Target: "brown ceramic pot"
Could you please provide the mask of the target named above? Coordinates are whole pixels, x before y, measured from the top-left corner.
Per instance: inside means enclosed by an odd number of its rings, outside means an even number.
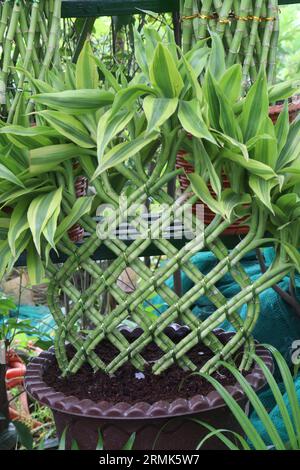
[[[42,404],[50,407],[53,413],[59,438],[67,428],[67,440],[66,445],[69,449],[74,439],[81,450],[91,450],[96,448],[99,429],[103,437],[105,450],[121,450],[133,432],[137,434],[134,444],[134,450],[195,450],[198,444],[208,433],[207,429],[196,423],[193,419],[198,419],[215,427],[240,432],[240,428],[234,417],[216,391],[212,391],[206,396],[198,395],[188,399],[178,398],[172,402],[162,401],[157,396],[157,401],[153,404],[142,402],[133,405],[123,402],[115,404],[104,401],[95,403],[89,399],[81,400],[70,395],[68,396],[48,386],[44,381],[43,376],[44,372],[54,355],[54,349],[52,348],[34,359],[29,363],[25,379],[25,386],[28,393]],[[261,369],[256,364],[246,378],[256,392],[265,385],[266,381]],[[248,402],[240,386],[236,384],[226,388],[240,405],[245,407]],[[273,361],[271,355],[264,347],[256,345],[256,352],[263,360],[269,369],[273,370]],[[208,439],[205,445],[204,449],[220,449],[224,448],[218,438]],[[221,332],[221,334],[231,338],[232,333]]]

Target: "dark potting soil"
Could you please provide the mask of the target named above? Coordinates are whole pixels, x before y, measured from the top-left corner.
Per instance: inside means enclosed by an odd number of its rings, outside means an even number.
[[[83,399],[90,399],[96,402],[105,401],[113,403],[126,402],[132,404],[139,402],[146,402],[150,404],[160,400],[172,401],[178,398],[191,398],[196,395],[206,395],[214,389],[205,379],[188,371],[184,371],[180,366],[174,364],[160,375],[154,375],[151,371],[152,364],[162,356],[162,352],[155,343],[151,343],[144,350],[141,355],[147,360],[148,364],[143,371],[136,370],[131,363],[125,363],[113,376],[109,376],[100,371],[94,373],[92,369],[88,364],[84,364],[76,374],[63,378],[55,357],[46,368],[44,374],[44,379],[46,383],[57,391]],[[198,344],[187,355],[199,369],[213,356],[211,352],[204,344]],[[95,350],[98,355],[105,363],[109,363],[119,352],[109,341],[105,340],[100,343]],[[226,368],[222,367],[212,375],[223,385],[233,385],[236,381]],[[69,359],[73,356],[74,351],[71,346],[68,350]],[[130,334],[124,335],[131,341]],[[220,341],[227,342],[220,336]],[[177,340],[169,334],[175,342]]]

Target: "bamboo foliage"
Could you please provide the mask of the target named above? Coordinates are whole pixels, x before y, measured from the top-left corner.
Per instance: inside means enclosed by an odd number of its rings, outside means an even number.
[[[84,46],[79,62],[63,75],[61,92],[53,92],[53,87],[42,80],[34,80],[38,93],[33,98],[43,109],[38,113],[42,123],[34,128],[24,125],[2,126],[0,135],[15,161],[0,168],[0,202],[2,207],[9,205],[13,211],[11,215],[0,213],[0,220],[6,229],[6,240],[0,241],[1,271],[10,270],[21,251],[27,250],[29,271],[34,278],[46,271],[51,280],[49,287],[49,306],[57,324],[55,346],[58,362],[64,376],[76,373],[86,361],[94,369],[113,374],[129,361],[140,370],[146,366],[142,352],[154,340],[162,351],[162,356],[152,367],[153,374],[161,374],[175,362],[189,371],[197,369],[187,353],[201,340],[212,352],[212,358],[202,367],[202,372],[212,374],[224,359],[232,363],[235,352],[244,347],[241,369],[249,369],[254,346],[252,334],[260,312],[259,295],[295,269],[300,270],[299,243],[299,172],[297,166],[300,156],[300,120],[290,126],[285,108],[276,126],[269,121],[268,106],[273,97],[287,98],[300,87],[297,82],[268,86],[265,71],[261,68],[256,81],[241,100],[242,64],[227,65],[220,35],[213,32],[211,49],[199,43],[188,53],[179,57],[149,28],[144,42],[137,32],[136,51],[138,61],[147,55],[153,58],[132,84],[112,77],[101,63],[100,68],[106,79],[103,83],[93,81],[95,88],[76,89],[85,72],[90,70],[89,77],[96,77],[94,66],[100,62],[91,59],[89,45]],[[182,148],[191,154],[196,171],[190,178],[191,187],[185,197],[192,204],[200,198],[216,213],[213,222],[179,249],[161,235],[169,224],[182,215],[185,207],[167,193],[166,186],[181,170],[174,170],[176,154]],[[164,204],[163,218],[151,224],[151,237],[139,237],[129,245],[113,235],[121,223],[129,218],[134,227],[139,231],[139,217],[135,208],[149,199],[155,203]],[[247,252],[273,242],[278,254],[275,261],[260,278],[252,282],[239,263]],[[220,238],[224,230],[242,218],[249,227],[249,233],[230,252]],[[193,286],[180,298],[165,282],[179,268],[192,280]],[[89,179],[93,195],[76,200],[74,192],[74,161],[80,165],[80,172]],[[192,262],[191,257],[203,248],[212,251],[218,261],[209,273],[203,274]],[[145,265],[140,259],[152,242],[168,260],[154,270]],[[141,278],[134,291],[126,295],[118,283],[119,276],[129,267]],[[232,299],[224,298],[216,284],[229,272],[241,289]],[[157,293],[166,302],[166,310],[154,320],[146,316],[144,306]],[[120,332],[119,325],[129,318],[142,328],[142,334],[130,344]],[[205,295],[216,308],[208,318],[201,320],[193,314],[194,303]],[[166,334],[165,328],[173,322],[188,325],[189,334],[176,345]],[[119,350],[116,357],[106,364],[97,355],[95,349],[106,338]],[[70,242],[67,230],[78,221],[89,235],[80,246]],[[103,271],[95,259],[95,254],[103,246],[116,255],[116,259]],[[220,342],[215,331],[226,319],[236,332],[226,346]],[[100,203],[110,203],[116,210],[115,218],[106,217],[98,226],[94,216]],[[99,308],[99,297],[109,291],[116,304],[104,315]],[[89,286],[80,288],[73,281],[78,270],[82,270],[93,279]],[[61,292],[69,298],[69,311],[64,315],[58,302]],[[56,249],[67,259],[58,267],[52,261]],[[221,177],[225,172],[232,187],[223,190]],[[239,310],[245,304],[247,308],[246,320],[240,319]],[[76,354],[70,359],[66,350],[71,342]],[[127,207],[120,202],[128,191]],[[197,220],[191,217],[191,226],[195,229]],[[215,190],[215,196],[208,190],[211,185]],[[266,227],[271,235],[265,238]],[[91,329],[86,329],[86,319]]]
[[[59,48],[60,34],[61,0],[5,0],[0,7],[0,54],[1,58],[0,79],[0,102],[2,106],[2,115],[10,124],[15,119],[21,97],[27,94],[27,102],[29,93],[35,89],[28,87],[25,72],[32,73],[33,77],[43,80],[48,69],[57,62],[57,52]],[[28,112],[33,109],[31,103],[27,107]]]
[[[276,53],[278,44],[279,22],[278,0],[242,0],[238,1],[230,0],[185,0],[181,2],[182,40],[184,52],[188,52],[197,41],[209,38],[211,32],[215,32],[221,37],[226,53],[227,65],[241,64],[243,68],[243,88],[246,89],[255,79],[261,67],[266,71],[269,83],[273,83],[275,78]]]

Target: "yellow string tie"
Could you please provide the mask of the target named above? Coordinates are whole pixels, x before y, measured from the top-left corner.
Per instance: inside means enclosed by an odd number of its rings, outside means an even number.
[[[182,16],[181,19],[183,21],[188,20],[192,20],[198,17],[198,14],[193,14],[195,15],[187,16]]]
[[[240,20],[243,21],[248,21],[249,17],[240,16],[236,16],[236,18],[239,22]]]
[[[210,15],[200,14],[198,14],[198,18],[202,19],[206,19],[211,20],[209,19],[214,19],[214,16]]]
[[[261,21],[275,21],[276,19],[276,17],[266,17],[261,19],[263,20]]]
[[[222,18],[217,21],[221,24],[226,24],[230,23],[230,20],[226,18]]]
[[[254,21],[261,22],[261,18],[257,16],[249,16],[248,19]]]

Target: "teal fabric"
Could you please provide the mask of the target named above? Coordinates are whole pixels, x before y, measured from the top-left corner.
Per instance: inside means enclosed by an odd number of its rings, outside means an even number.
[[[269,389],[260,394],[260,399],[268,412],[270,417],[276,428],[280,436],[284,443],[288,443],[289,439],[279,408],[276,404],[274,397]],[[253,411],[250,416],[251,421],[257,430],[264,441],[266,445],[270,446],[273,444],[265,428],[257,415],[255,411]],[[295,423],[293,422],[290,402],[287,393],[285,393],[285,389],[284,385],[280,382],[279,387],[283,396],[286,408],[287,409],[293,424],[295,427]],[[296,393],[298,398],[298,402],[300,402],[300,375],[298,375],[295,380],[295,385]]]
[[[293,342],[300,339],[300,319],[293,311],[271,287],[260,295],[261,312],[253,333],[258,342],[270,344],[280,351],[291,367],[291,347]],[[260,393],[260,398],[266,408],[280,435],[284,442],[288,442],[288,436],[280,412],[269,388]],[[212,253],[205,253],[201,252],[193,257],[192,261],[200,270],[203,274],[207,274],[218,262]],[[251,253],[241,261],[244,268],[253,281],[261,276],[261,271],[255,253]],[[226,298],[231,298],[241,290],[228,273],[216,285]],[[214,305],[204,296],[197,300],[192,308],[193,312],[201,319],[207,318],[215,309]],[[262,423],[255,412],[251,412],[250,419],[267,445],[271,447],[272,443]],[[192,281],[181,271],[182,289],[184,294],[193,286]],[[161,297],[157,296],[151,299],[151,303],[156,305],[160,312],[165,311],[168,307]],[[271,264],[274,253],[272,249],[265,249],[264,254],[267,267]],[[290,413],[290,403],[282,383],[279,383],[287,409]],[[284,290],[289,289],[289,278],[284,278],[279,285]],[[300,276],[296,276],[296,294],[300,300]],[[300,374],[295,382],[298,399],[300,403]],[[231,325],[226,321],[220,326],[228,331],[234,331]],[[241,317],[245,318],[247,311],[247,306],[243,306],[239,311]],[[165,282],[173,290],[173,277]],[[281,377],[276,369],[274,377],[280,382]]]
[[[287,361],[290,361],[290,349],[293,341],[300,339],[300,319],[271,287],[260,295],[261,309],[261,313],[254,330],[254,337],[261,343],[267,343],[272,345],[280,351]],[[214,255],[209,252],[200,252],[190,259],[199,269],[203,274],[207,274],[218,262]],[[226,274],[216,285],[222,294],[227,298],[231,298],[240,291],[240,287],[235,283],[230,274]],[[252,252],[242,260],[242,265],[247,273],[253,281],[257,279],[261,276],[261,271],[257,261],[256,254]],[[193,312],[202,320],[206,318],[215,311],[214,305],[204,296],[197,300],[192,308]],[[168,308],[168,304],[159,296],[151,297],[151,304],[156,306],[157,311],[163,312]],[[183,293],[187,292],[193,285],[193,282],[181,271],[182,289]],[[273,249],[265,249],[264,254],[267,267],[271,264],[273,257]],[[287,290],[289,286],[289,278],[284,278],[279,285],[282,289]],[[296,276],[296,293],[300,296],[300,276]],[[220,326],[228,331],[233,331],[232,326],[226,321]],[[245,318],[247,311],[247,307],[245,304],[239,311],[241,317]],[[173,276],[165,282],[169,287],[173,289]]]
[[[49,339],[53,337],[54,333],[55,323],[53,318],[48,307],[44,306],[34,306],[20,305],[17,311],[12,311],[10,314],[11,317],[15,317],[19,320],[26,320],[33,330],[33,336],[36,337],[38,336],[40,340],[45,341],[49,341]],[[0,319],[0,325],[2,320]]]

